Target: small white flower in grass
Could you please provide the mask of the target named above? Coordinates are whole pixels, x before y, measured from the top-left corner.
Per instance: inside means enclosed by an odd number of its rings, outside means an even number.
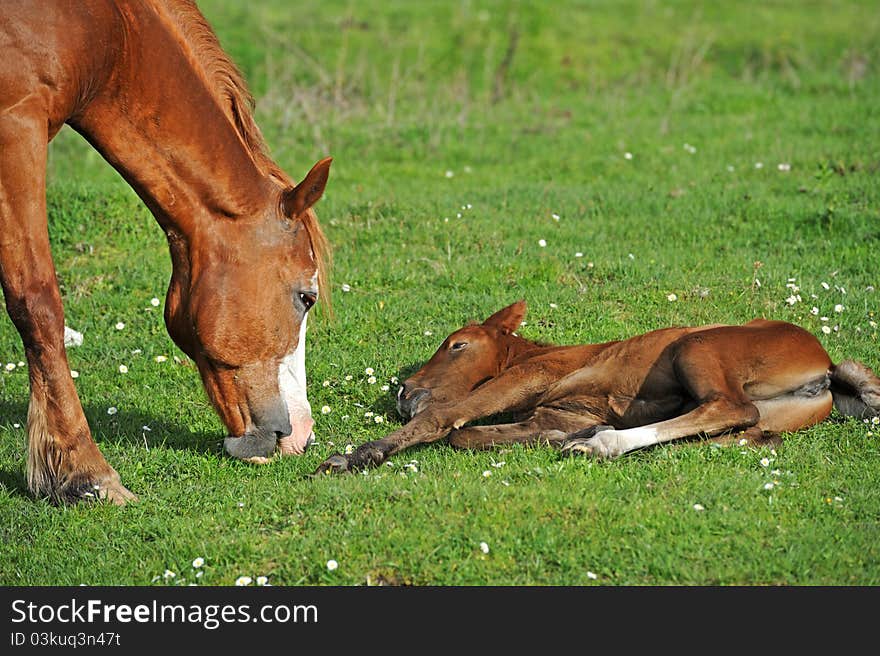
[[[377,425],[378,424],[384,423],[384,417],[377,415],[374,417],[374,421]]]
[[[762,169],[763,167],[763,163],[761,162],[756,162],[754,166],[755,166],[756,169]]]
[[[115,328],[118,330],[123,330],[125,327],[125,323],[120,321],[115,324]]]
[[[634,254],[630,253],[629,252],[628,257],[630,260],[634,260],[635,258]]]
[[[697,503],[693,505],[693,509],[696,511],[704,511],[705,509],[705,507],[701,504]]]
[[[830,288],[829,284],[825,282],[821,282],[820,284],[825,290],[829,290]]]
[[[367,411],[365,412],[364,413],[364,417],[368,418],[373,417],[374,413],[371,411]]]
[[[555,303],[551,303],[550,302],[549,307],[554,309],[558,308],[558,305]]]
[[[195,575],[197,578],[201,578],[203,576],[204,572],[202,571],[197,571]]]
[[[826,325],[824,325],[821,327],[821,331],[825,334],[829,334],[832,332],[830,327]]]
[[[351,291],[351,287],[347,283],[343,283],[341,286],[341,290],[344,292],[349,292]]]
[[[595,573],[591,571],[587,571],[586,574],[588,578],[592,580],[595,580],[599,577]]]
[[[765,457],[760,460],[760,462],[761,466],[765,467],[769,466],[770,462],[771,461],[767,458]]]
[[[264,576],[258,576],[256,580],[256,585],[259,586],[266,586],[268,583],[268,577]]]
[[[577,258],[581,258],[583,257],[583,253],[581,252],[576,252],[574,256]]]
[[[489,546],[485,541],[481,541],[479,545],[480,549],[484,554],[488,554],[489,552]]]
[[[324,380],[322,384],[323,387],[329,387],[330,385],[331,384],[329,380]]]
[[[13,423],[13,428],[15,428],[17,429],[21,427],[22,426],[18,423]]]
[[[244,575],[246,576],[241,576],[236,579],[235,584],[237,586],[249,586],[252,582],[252,577]]]
[[[678,297],[675,293],[671,293],[666,296],[666,297],[669,302],[673,302],[677,301]]]
[[[765,483],[763,487],[766,490],[772,490],[774,487],[774,483],[772,482],[767,482],[769,483]]]
[[[492,472],[488,470],[485,470],[482,472],[482,476],[487,478],[491,476],[492,474]]]
[[[728,172],[732,172],[735,170],[733,166],[732,165],[728,165],[726,168]]]
[[[547,244],[546,240],[542,239],[541,239],[538,241],[538,245],[543,248],[547,246]]]
[[[122,364],[118,366],[118,371],[123,374],[128,373],[128,368],[126,365]]]
[[[624,158],[628,160],[632,160],[633,156],[631,152],[625,152],[623,156],[624,156]]]
[[[153,297],[150,302],[152,306],[157,307],[159,306],[161,302],[159,298]]]
[[[196,557],[192,562],[192,567],[195,568],[200,568],[204,565],[205,561],[203,557]]]
[[[119,410],[115,407],[111,406],[112,407],[108,407],[107,412],[108,415],[115,415],[118,411]]]
[[[811,314],[815,316],[819,314],[819,308],[814,306],[814,307],[811,308],[810,313]]]
[[[375,384],[377,381],[376,377],[374,376],[370,376],[367,380],[368,384]]]
[[[352,375],[346,375],[344,378],[345,381],[350,381],[353,379]]]
[[[158,355],[153,359],[158,363],[162,363],[167,361],[167,356],[163,355]]]
[[[432,331],[429,330],[425,330],[427,331],[424,331],[424,335],[427,336],[431,336],[433,335]]]
[[[560,216],[557,214],[554,213],[550,215],[553,219],[554,220],[558,222],[560,220]]]
[[[354,451],[354,446],[350,444],[347,444],[344,450],[345,455],[346,454],[352,454]]]
[[[840,313],[843,312],[844,308],[845,307],[841,304],[837,304],[834,306],[834,310],[836,313]]]
[[[75,370],[71,370],[70,373],[71,377],[75,379],[79,377],[79,372]]]
[[[392,385],[393,384],[397,384],[399,381],[397,377],[391,377],[390,381]]]
[[[785,172],[787,172],[791,170],[791,165],[788,163],[782,163],[778,164],[778,170]]]
[[[693,146],[687,143],[685,143],[683,147],[685,151],[686,151],[691,154],[695,154],[697,149]]]
[[[380,389],[383,391],[388,391],[390,390],[390,386],[387,384],[383,385],[382,385]]]
[[[331,410],[330,406],[326,405],[323,405],[321,409],[321,413],[326,415],[326,414],[330,414]]]
[[[26,366],[26,363],[22,361],[19,361],[17,364],[18,367],[21,368]]]
[[[330,571],[335,571],[338,567],[338,562],[333,559],[329,559],[326,564],[326,568]]]
[[[373,376],[375,372],[373,368],[371,367],[367,367],[365,370],[365,374],[369,376]]]
[[[176,577],[176,575],[173,571],[166,569],[164,573],[163,574],[163,578],[167,580]]]
[[[12,371],[16,368],[16,364],[11,362],[6,364],[5,369],[8,371]]]

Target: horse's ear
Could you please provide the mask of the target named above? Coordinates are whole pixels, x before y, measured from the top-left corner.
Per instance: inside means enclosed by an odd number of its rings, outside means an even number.
[[[506,334],[516,332],[525,316],[527,307],[525,300],[520,300],[512,304],[495,313],[485,320],[482,325],[497,328]]]
[[[329,171],[332,158],[328,157],[315,164],[303,180],[293,188],[283,192],[282,199],[282,208],[285,216],[292,218],[299,215],[314,205],[322,197],[329,175]]]

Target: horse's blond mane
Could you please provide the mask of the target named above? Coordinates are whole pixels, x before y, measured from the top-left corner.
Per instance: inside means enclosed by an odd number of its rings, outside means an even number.
[[[158,12],[166,14],[177,31],[185,50],[190,55],[191,61],[203,75],[209,89],[235,129],[258,169],[280,186],[285,188],[294,186],[295,182],[271,159],[263,136],[253,117],[255,101],[239,69],[222,48],[215,33],[193,0],[153,0]],[[301,217],[311,240],[313,250],[318,263],[319,279],[318,283],[323,302],[329,310],[330,288],[328,282],[330,259],[329,244],[313,212],[309,210]]]

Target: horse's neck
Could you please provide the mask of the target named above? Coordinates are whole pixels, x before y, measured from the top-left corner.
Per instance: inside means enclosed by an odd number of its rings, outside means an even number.
[[[610,342],[594,344],[572,345],[564,345],[544,344],[533,342],[512,334],[505,345],[506,357],[503,367],[505,369],[528,360],[549,355],[570,362],[577,367],[583,366],[607,348],[617,342]]]
[[[256,213],[265,208],[274,185],[259,169],[235,128],[208,87],[206,78],[193,67],[179,39],[160,18],[141,7],[141,14],[131,19],[139,21],[140,31],[129,30],[122,51],[105,83],[81,112],[70,122],[119,172],[143,199],[162,226],[191,236],[208,217],[234,217]]]

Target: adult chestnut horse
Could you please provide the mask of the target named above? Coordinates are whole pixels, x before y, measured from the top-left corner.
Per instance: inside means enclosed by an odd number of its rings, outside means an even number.
[[[397,402],[400,413],[412,421],[386,438],[364,444],[348,455],[334,454],[319,467],[318,472],[335,472],[377,465],[406,447],[447,437],[454,446],[477,449],[512,443],[551,443],[570,453],[582,453],[601,458],[614,457],[639,448],[688,437],[706,436],[729,442],[777,443],[779,433],[795,431],[826,419],[834,404],[843,414],[860,417],[880,415],[880,379],[864,365],[849,359],[835,366],[815,336],[790,323],[757,319],[741,326],[711,325],[660,329],[625,340],[583,345],[559,346],[536,343],[514,334],[525,316],[526,302],[519,301],[490,316],[485,322],[466,326],[449,335],[429,361],[400,387]],[[521,421],[498,425],[466,426],[469,422],[501,413],[515,413]]]
[[[120,504],[133,498],[95,444],[71,378],[64,345],[64,315],[47,233],[45,169],[48,143],[65,123],[84,136],[138,193],[167,235],[173,268],[166,299],[165,320],[171,338],[196,362],[209,397],[232,436],[224,441],[228,453],[242,458],[265,457],[280,447],[282,453],[302,453],[311,439],[312,418],[306,395],[304,357],[306,314],[324,288],[326,242],[311,208],[324,192],[331,159],[320,160],[297,186],[270,158],[252,115],[252,99],[240,75],[195,4],[187,0],[18,0],[4,3],[0,16],[0,272],[7,310],[24,343],[30,376],[27,477],[31,492],[61,501],[97,496]]]

